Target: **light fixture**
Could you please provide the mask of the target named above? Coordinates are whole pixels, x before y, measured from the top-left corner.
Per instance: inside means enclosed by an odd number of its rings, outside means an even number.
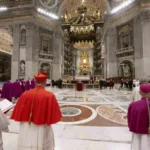
[[[136,0],[128,0],[124,2],[115,8],[111,11],[111,14],[113,14],[121,10],[122,9],[123,9],[128,6]]]
[[[86,2],[84,1],[86,0],[82,0],[82,3]]]
[[[8,8],[6,7],[0,7],[0,12],[8,10]]]
[[[58,19],[58,16],[54,14],[44,10],[45,9],[37,8],[37,11],[40,13],[45,15],[54,19]]]

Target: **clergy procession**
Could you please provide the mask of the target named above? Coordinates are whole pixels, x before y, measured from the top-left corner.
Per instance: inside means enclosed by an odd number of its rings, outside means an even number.
[[[4,83],[1,91],[1,98],[5,98],[11,101],[13,97],[14,98],[16,99],[20,97],[22,93],[31,89],[35,88],[35,83],[34,79],[25,81],[22,79],[18,80],[15,81],[17,82],[14,82],[8,81]]]
[[[55,96],[52,92],[46,91],[45,88],[47,84],[48,75],[44,72],[40,72],[34,75],[34,79],[26,81],[26,82],[22,80],[12,83],[9,81],[4,83],[1,97],[9,100],[10,102],[13,97],[18,100],[17,101],[11,116],[10,119],[14,120],[20,123],[17,150],[55,150],[55,144],[54,133],[52,128],[52,124],[56,124],[61,120],[62,116],[61,110],[57,100]],[[131,102],[128,109],[127,118],[129,130],[132,133],[131,150],[150,150],[150,83],[140,83],[135,85],[131,95]],[[3,150],[2,131],[7,132],[9,131],[9,127],[10,123],[9,120],[4,113],[0,109],[0,150]],[[101,87],[99,91],[102,91]]]

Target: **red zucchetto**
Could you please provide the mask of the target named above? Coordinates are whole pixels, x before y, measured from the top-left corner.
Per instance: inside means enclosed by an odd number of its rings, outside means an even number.
[[[47,73],[43,72],[39,72],[39,73],[34,75],[35,81],[39,83],[46,81],[48,77]]]

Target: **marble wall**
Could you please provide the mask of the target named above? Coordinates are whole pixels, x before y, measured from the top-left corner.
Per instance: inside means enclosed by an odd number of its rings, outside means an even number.
[[[14,81],[19,78],[25,78],[23,79],[33,78],[33,75],[39,71],[38,62],[39,64],[39,55],[40,43],[39,28],[34,23],[28,22],[29,23],[15,24],[13,27],[13,43],[12,62],[12,66],[11,77],[12,81]],[[26,32],[24,39],[24,41],[22,41],[22,36],[21,32],[23,28]]]
[[[150,14],[149,7],[144,8],[140,8],[139,5],[135,7],[137,9],[133,9],[133,14],[127,13],[129,14],[125,16],[127,17],[122,17],[112,24],[109,28],[105,39],[107,55],[105,59],[106,65],[105,77],[115,77],[119,76],[118,71],[119,67],[118,65],[119,61],[124,60],[128,60],[132,63],[133,67],[134,74],[133,77],[140,79],[150,79],[150,71],[149,67],[150,61],[150,53],[149,49],[150,45],[150,29],[149,31],[150,23]],[[119,37],[115,31],[118,27],[131,22],[132,20],[133,26],[133,51],[132,53],[128,53],[128,55],[123,55],[117,58],[117,57],[116,53],[119,48],[117,46],[118,42],[117,40]],[[120,14],[121,17],[124,14]],[[137,10],[141,10],[137,12],[136,13]],[[130,9],[129,11],[126,12],[130,12]]]

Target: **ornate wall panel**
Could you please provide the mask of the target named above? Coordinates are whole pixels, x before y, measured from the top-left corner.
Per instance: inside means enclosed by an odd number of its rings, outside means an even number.
[[[8,34],[8,31],[1,29],[0,30],[0,51],[7,52],[5,53],[12,54],[12,46],[13,42],[12,44],[12,38],[10,34]]]

